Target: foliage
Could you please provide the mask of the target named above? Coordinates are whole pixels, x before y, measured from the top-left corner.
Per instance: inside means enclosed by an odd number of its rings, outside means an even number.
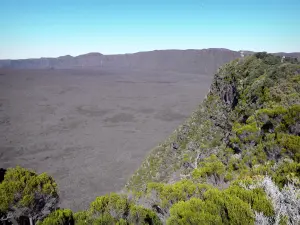
[[[170,216],[168,220],[167,219],[167,224],[176,224],[180,225],[191,224],[191,225],[196,224],[194,225],[203,224],[222,224],[222,222],[221,217],[217,214],[212,214],[213,208],[214,210],[214,205],[209,205],[210,203],[203,202],[201,199],[193,198],[188,201],[184,202],[185,201],[181,201],[173,205],[170,212]],[[206,210],[209,208],[211,211]]]
[[[203,223],[208,224],[254,224],[254,218],[253,214],[249,205],[237,197],[220,191],[216,189],[211,189],[204,193],[204,200],[193,198],[185,202],[181,202],[174,204],[170,211],[170,217],[167,222],[167,224],[199,224]]]
[[[74,215],[76,225],[77,224],[161,224],[161,222],[157,215],[151,210],[134,204],[132,201],[128,200],[127,195],[119,195],[115,193],[111,193],[106,195],[97,197],[92,203],[89,210],[84,212],[79,212]]]
[[[59,209],[54,211],[46,217],[43,221],[38,223],[38,225],[54,225],[67,224],[71,224],[74,222],[73,215],[72,211],[68,209]]]
[[[257,188],[250,190],[248,190],[237,185],[232,185],[232,186],[228,188],[225,192],[231,195],[235,196],[239,198],[250,205],[252,209],[258,212],[262,212],[264,215],[268,216],[272,216],[274,215],[274,211],[273,207],[270,202],[267,198],[266,194],[262,188]]]
[[[272,177],[275,182],[280,188],[284,187],[284,185],[292,182],[292,183],[299,184],[300,172],[300,163],[294,162],[295,161],[284,160],[286,161],[282,161],[277,167]]]
[[[44,213],[55,208],[58,202],[58,197],[57,186],[53,178],[44,173],[38,175],[34,172],[17,166],[16,168],[9,168],[6,172],[4,179],[2,183],[0,183],[0,212],[4,213],[8,216],[16,219],[22,216],[28,216],[34,219],[38,219],[42,218],[47,215]]]
[[[211,156],[204,159],[204,161],[200,162],[199,167],[199,169],[195,169],[192,174],[193,178],[197,179],[198,178],[203,178],[212,177],[213,179],[213,184],[217,185],[223,177],[222,177],[225,173],[225,165],[218,159],[216,155],[211,155]]]
[[[157,197],[159,201],[155,203],[161,206],[162,208],[167,209],[173,205],[171,204],[173,204],[180,201],[184,201],[188,200],[193,197],[201,197],[205,191],[213,187],[207,184],[195,183],[190,180],[182,180],[173,184],[153,183],[149,183],[147,187],[147,191],[146,195],[153,199],[154,199],[153,194],[154,191],[157,195]]]

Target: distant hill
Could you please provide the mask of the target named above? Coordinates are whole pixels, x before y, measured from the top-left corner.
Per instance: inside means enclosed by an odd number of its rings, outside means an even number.
[[[298,52],[288,53],[280,52],[278,53],[273,53],[274,55],[283,56],[283,55],[287,57],[297,58],[300,59],[300,53]]]
[[[56,58],[25,59],[17,60],[0,60],[0,68],[27,69],[44,69],[79,68],[92,68],[135,69],[147,70],[170,71],[203,74],[212,74],[222,65],[234,59],[241,57],[241,51],[232,51],[227,49],[215,48],[209,48],[211,49],[193,50],[158,50],[146,52],[141,52],[130,54],[108,55],[104,55],[100,53],[90,53],[74,57],[69,55],[63,56]],[[300,58],[300,53],[275,53],[278,55],[286,55]],[[243,51],[245,56],[253,53],[248,51]]]

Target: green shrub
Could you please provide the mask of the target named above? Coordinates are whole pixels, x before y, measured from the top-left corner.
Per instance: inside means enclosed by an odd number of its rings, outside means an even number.
[[[196,179],[210,177],[210,176],[214,177],[215,181],[217,182],[221,180],[225,172],[225,165],[218,159],[216,155],[211,155],[210,157],[206,158],[201,162],[200,162],[198,166],[200,168],[195,169],[192,173],[193,178]]]
[[[71,210],[67,209],[60,209],[54,211],[46,217],[43,221],[38,223],[38,225],[59,225],[72,224],[74,221],[73,214]]]
[[[157,215],[151,210],[136,205],[132,202],[127,199],[127,196],[123,195],[119,195],[115,193],[111,193],[104,196],[97,197],[91,204],[90,210],[85,214],[75,215],[75,222],[77,219],[81,221],[85,220],[91,221],[95,224],[124,224],[125,222],[129,223],[138,224],[161,224],[161,222]]]
[[[284,161],[278,165],[278,167],[275,171],[272,177],[276,184],[281,188],[286,184],[294,179],[300,180],[300,163],[288,160],[289,161]]]
[[[45,216],[41,213],[40,208],[47,207],[45,208],[51,210],[56,206],[58,202],[58,197],[57,186],[53,178],[45,173],[39,174],[39,175],[32,171],[17,166],[16,168],[9,168],[6,172],[4,179],[0,185],[0,213],[12,213],[16,220],[20,216],[28,216],[32,217],[34,216],[39,219]]]
[[[191,198],[192,197],[201,197],[205,191],[211,188],[211,186],[206,184],[198,184],[194,183],[190,180],[182,180],[173,184],[153,183],[149,183],[147,189],[147,194],[149,195],[153,192],[151,191],[156,191],[161,202],[161,206],[164,208],[168,208],[169,207],[173,204],[180,201],[185,201]]]
[[[130,208],[128,219],[128,222],[134,224],[140,224],[142,225],[147,224],[151,224],[158,225],[162,224],[159,218],[158,217],[152,210],[146,209],[140,206],[132,205]]]
[[[74,220],[76,225],[79,224],[77,225],[82,225],[93,224],[93,218],[91,217],[91,213],[87,211],[80,211],[73,214],[73,216]]]
[[[245,202],[244,202],[239,198],[231,194],[229,194],[225,192],[220,192],[219,190],[215,189],[211,189],[206,192],[205,191],[204,197],[205,203],[209,203],[208,205],[212,204],[216,205],[216,207],[217,211],[213,210],[214,213],[221,216],[222,222],[224,224],[254,224],[254,216],[252,211],[249,205]]]
[[[231,195],[224,192],[221,192],[215,189],[211,189],[206,192],[204,196],[204,200],[193,198],[186,202],[179,202],[172,207],[170,211],[170,217],[167,222],[167,224],[203,224],[201,223],[210,224],[254,224],[254,217],[251,211],[250,206],[237,197]]]
[[[300,151],[299,153],[300,145],[300,136],[291,135],[282,133],[281,133],[277,135],[277,139],[280,145],[284,148],[283,151],[283,152],[288,154],[290,157],[299,162],[300,160]]]
[[[269,216],[269,217],[274,215],[274,211],[273,207],[271,203],[267,198],[266,194],[263,189],[259,188],[256,188],[251,190],[247,190],[241,187],[236,185],[233,185],[224,191],[227,193],[233,196],[235,196],[246,202],[250,205],[252,209],[258,212],[262,212],[265,216]]]
[[[92,224],[95,225],[112,225],[116,224],[118,220],[112,217],[112,215],[106,212],[102,214],[101,214],[97,217],[94,219]]]
[[[128,200],[125,196],[121,196],[115,193],[111,193],[103,196],[97,197],[91,204],[91,212],[95,214],[96,215],[100,215],[105,213],[112,212],[114,213],[116,219],[119,219],[123,217],[123,215],[127,213],[129,209],[130,204]]]
[[[213,204],[210,202],[206,203],[200,199],[194,198],[193,198],[186,202],[181,201],[173,205],[173,206],[170,210],[170,216],[167,221],[167,225],[195,225],[204,224],[213,225],[222,224],[222,219],[218,214],[214,214],[211,212],[217,212],[217,207]],[[210,211],[207,210],[209,207]]]

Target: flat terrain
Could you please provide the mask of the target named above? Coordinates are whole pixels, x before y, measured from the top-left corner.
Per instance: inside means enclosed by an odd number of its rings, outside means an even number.
[[[149,151],[167,136],[190,115],[208,92],[212,76],[171,72],[131,71],[71,70],[7,70],[1,69],[0,77],[0,166],[5,168],[18,165],[35,170],[39,173],[46,172],[53,176],[58,183],[61,197],[61,206],[76,210],[85,209],[96,196],[121,189],[129,177],[139,166]]]

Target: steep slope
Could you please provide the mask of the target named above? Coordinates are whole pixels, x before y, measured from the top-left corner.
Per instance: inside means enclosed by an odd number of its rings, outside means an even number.
[[[76,224],[226,224],[287,224],[295,225],[300,223],[300,64],[293,58],[284,58],[264,53],[257,53],[245,58],[234,60],[220,68],[215,76],[207,97],[191,117],[164,142],[152,150],[141,166],[131,178],[122,193],[118,194],[113,193],[97,197],[88,210],[74,214],[69,210],[55,210],[40,224],[64,224],[74,220]],[[4,181],[0,185],[0,198],[5,199],[5,204],[0,205],[0,213],[5,214],[8,207],[17,195],[8,187],[15,185],[15,180],[6,175]],[[4,197],[5,191],[9,191],[12,200]],[[26,179],[18,176],[24,186],[26,186]],[[33,202],[29,195],[25,200]],[[13,169],[9,169],[8,174],[14,173]]]
[[[154,149],[142,166],[128,183],[130,187],[140,187],[149,181],[163,181],[168,182],[185,177],[191,177],[200,161],[213,154],[228,164],[232,156],[236,157],[245,164],[236,167],[241,168],[250,169],[270,160],[278,164],[283,158],[287,157],[294,161],[299,161],[299,145],[300,120],[299,116],[300,104],[299,94],[300,88],[299,78],[300,72],[299,64],[289,59],[281,63],[281,58],[263,53],[258,53],[253,56],[235,60],[221,68],[215,76],[210,91],[205,100],[186,123],[173,133],[169,139]],[[241,172],[238,168],[237,172],[233,171],[226,177],[234,177]],[[215,184],[219,182],[214,180]]]
[[[295,185],[291,189],[299,191],[300,163],[300,64],[288,57],[284,61],[279,57],[263,53],[259,53],[242,59],[237,59],[223,66],[215,76],[209,93],[204,101],[190,118],[170,136],[170,138],[153,149],[145,161],[128,182],[127,189],[140,196],[147,196],[155,191],[151,198],[142,199],[152,205],[158,205],[163,209],[162,215],[169,215],[171,206],[175,203],[169,199],[182,188],[183,195],[188,195],[183,200],[190,199],[195,193],[188,193],[181,180],[187,179],[191,181],[192,186],[199,183],[205,183],[221,189],[231,186],[238,181],[242,182],[244,186],[258,182],[261,187],[266,183],[270,184],[265,190],[269,195],[277,214],[275,199],[270,194],[270,188],[279,191],[277,187],[282,188],[290,183]],[[279,217],[287,220],[288,224],[297,224],[300,220],[299,210],[294,216],[291,211],[297,212],[299,206],[283,206],[287,209],[275,219],[266,215],[259,217],[257,212],[257,220],[263,218],[272,224],[279,221]],[[165,201],[170,205],[166,208]],[[299,198],[295,202],[300,203]],[[240,180],[249,179],[245,182]]]

